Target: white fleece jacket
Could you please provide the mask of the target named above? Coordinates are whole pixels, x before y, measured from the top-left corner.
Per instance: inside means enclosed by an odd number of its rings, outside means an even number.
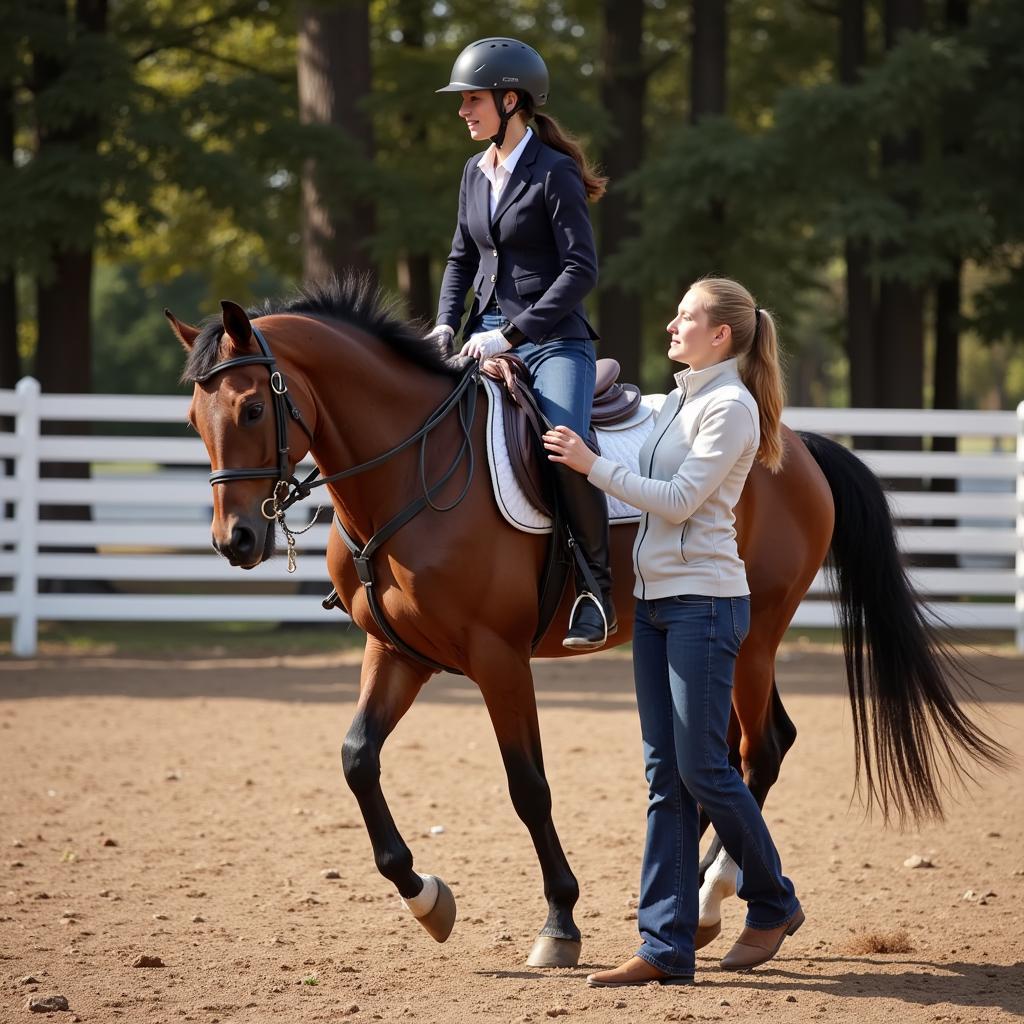
[[[600,456],[587,477],[594,485],[643,511],[633,552],[636,577],[635,596],[648,600],[687,594],[727,597],[748,595],[745,568],[736,546],[734,509],[759,446],[759,416],[755,401],[740,379],[736,359],[728,359],[700,371],[685,370],[675,375],[678,387],[666,397],[652,432],[639,453],[640,475]]]

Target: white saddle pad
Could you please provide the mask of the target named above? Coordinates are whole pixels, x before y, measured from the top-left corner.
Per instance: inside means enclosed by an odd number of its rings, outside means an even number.
[[[550,533],[552,526],[550,517],[532,505],[514,476],[505,438],[501,403],[503,399],[501,386],[487,378],[483,378],[488,398],[487,440],[488,463],[495,497],[500,513],[514,527],[525,532],[539,534]],[[597,429],[601,454],[639,473],[639,451],[653,427],[656,413],[665,399],[664,395],[642,396],[641,404],[629,419],[608,429]],[[607,496],[610,523],[638,522],[640,511],[612,496]]]

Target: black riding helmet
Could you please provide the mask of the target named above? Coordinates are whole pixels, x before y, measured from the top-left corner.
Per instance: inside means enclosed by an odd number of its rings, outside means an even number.
[[[545,105],[548,96],[549,76],[545,63],[538,52],[520,40],[504,37],[490,37],[473,42],[465,47],[454,63],[449,84],[436,92],[458,92],[480,90],[490,90],[502,125],[498,133],[490,140],[500,146],[503,142],[508,120],[522,105],[524,94],[531,98],[535,107]],[[503,110],[501,99],[507,91],[516,91],[518,98],[516,106],[508,113]]]

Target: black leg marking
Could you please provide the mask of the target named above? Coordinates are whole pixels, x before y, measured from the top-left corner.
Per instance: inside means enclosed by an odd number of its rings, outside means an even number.
[[[550,788],[543,772],[542,759],[538,748],[531,757],[519,749],[502,748],[501,752],[507,775],[510,795],[516,812],[529,831],[537,852],[544,881],[544,892],[549,908],[548,917],[540,934],[557,938],[580,941],[581,935],[573,919],[573,909],[579,897],[579,886],[562,849],[551,816],[552,806]]]

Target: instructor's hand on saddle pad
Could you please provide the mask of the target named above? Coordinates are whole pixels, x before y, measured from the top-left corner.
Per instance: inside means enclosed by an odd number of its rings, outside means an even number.
[[[556,426],[543,435],[544,447],[552,454],[548,455],[549,460],[562,463],[575,471],[588,475],[598,457],[572,429],[565,426]]]
[[[508,350],[513,346],[505,337],[499,329],[473,334],[464,345],[460,353],[461,356],[470,356],[482,361]]]

